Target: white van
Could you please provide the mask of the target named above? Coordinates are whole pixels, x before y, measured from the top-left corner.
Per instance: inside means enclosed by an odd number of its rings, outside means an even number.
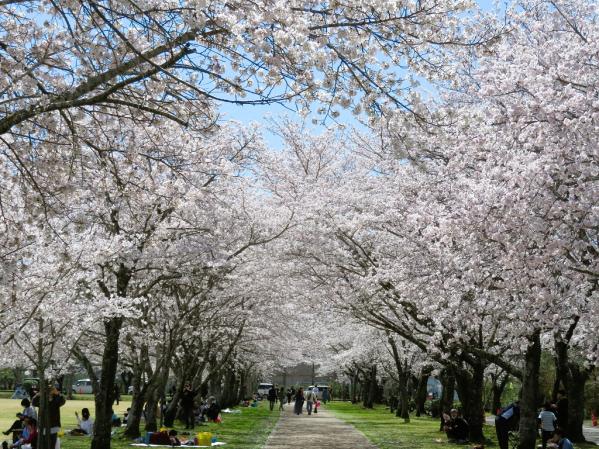
[[[72,389],[73,393],[78,394],[90,394],[93,392],[92,387],[92,383],[90,379],[82,379],[77,381],[72,385]]]
[[[273,383],[260,383],[258,387],[257,393],[260,398],[268,396],[268,394],[269,390],[273,387]]]

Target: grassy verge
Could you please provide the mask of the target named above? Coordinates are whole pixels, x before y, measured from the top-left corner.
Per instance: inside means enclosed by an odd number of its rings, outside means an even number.
[[[473,445],[457,445],[448,443],[445,433],[439,431],[439,420],[426,417],[419,417],[412,416],[409,424],[391,414],[384,406],[376,406],[373,410],[363,408],[359,405],[342,402],[328,403],[327,408],[333,412],[335,416],[352,425],[365,434],[367,438],[381,449],[447,449],[459,447],[469,448]],[[485,436],[493,441],[490,447],[497,447],[494,426],[485,425],[484,430]],[[594,445],[577,444],[576,449],[585,449],[598,448]]]
[[[222,441],[227,443],[227,448],[234,449],[258,449],[262,447],[279,418],[279,411],[269,412],[268,403],[262,402],[258,408],[238,408],[242,412],[238,414],[222,414],[223,422],[219,424],[210,423],[196,427],[195,432],[210,432]],[[93,401],[78,400],[76,401],[68,401],[61,409],[61,419],[64,429],[68,430],[76,427],[75,410],[79,411],[84,407],[88,407],[93,412]],[[0,431],[8,428],[14,419],[15,413],[21,409],[19,400],[0,399]],[[90,439],[86,437],[73,437],[66,434],[61,440],[61,449],[90,449]],[[122,438],[120,428],[113,438],[112,449],[129,449],[130,440]],[[121,416],[130,403],[121,401],[115,408],[116,413]],[[177,423],[177,431],[185,432],[181,423]],[[190,438],[185,435],[181,438]]]

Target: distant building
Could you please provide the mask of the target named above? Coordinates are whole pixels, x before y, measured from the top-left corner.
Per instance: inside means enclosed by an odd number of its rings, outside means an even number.
[[[442,394],[442,385],[440,381],[436,378],[434,377],[429,377],[427,381],[427,392],[430,398],[433,399],[440,399]]]
[[[286,368],[284,371],[276,372],[273,377],[273,381],[275,384],[288,387],[293,386],[305,386],[312,385],[313,383],[327,385],[336,379],[335,375],[322,376],[316,374],[319,366],[310,364],[303,363],[292,367]]]

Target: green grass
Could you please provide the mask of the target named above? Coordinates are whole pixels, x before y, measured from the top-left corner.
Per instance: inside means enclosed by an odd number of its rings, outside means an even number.
[[[279,411],[269,412],[268,403],[262,402],[258,408],[240,408],[242,414],[222,414],[223,422],[219,424],[210,423],[196,427],[195,432],[206,431],[210,432],[217,437],[219,441],[227,442],[227,448],[234,449],[258,449],[262,447],[279,418]],[[61,409],[61,419],[64,430],[68,430],[76,427],[75,410],[80,411],[84,407],[89,408],[93,415],[94,405],[92,400],[73,400],[67,402]],[[0,399],[0,430],[6,430],[15,419],[15,413],[21,411],[20,400]],[[61,449],[89,449],[91,440],[87,437],[73,437],[66,434],[61,440]],[[120,437],[121,430],[113,439],[112,449],[130,449],[130,440]],[[119,406],[115,406],[115,411],[121,416],[129,405],[129,401],[121,401]],[[185,432],[181,423],[177,423],[177,431]],[[189,438],[189,436],[182,436],[182,438]]]
[[[372,410],[363,408],[362,406],[344,402],[331,402],[326,407],[333,412],[335,416],[352,425],[365,434],[367,438],[381,449],[430,449],[471,448],[473,445],[457,445],[448,443],[445,433],[439,431],[439,420],[428,417],[410,417],[410,423],[404,423],[402,419],[396,417],[383,406],[377,406]],[[494,426],[484,425],[484,435],[493,442],[490,447],[497,447]],[[594,445],[576,444],[576,449],[585,449],[598,448]]]

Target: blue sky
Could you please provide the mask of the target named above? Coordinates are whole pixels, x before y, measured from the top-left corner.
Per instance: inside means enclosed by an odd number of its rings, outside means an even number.
[[[301,117],[292,110],[280,104],[264,105],[246,105],[244,106],[226,103],[223,103],[220,108],[223,120],[235,120],[245,124],[255,122],[260,124],[266,128],[270,119],[286,115],[292,119],[300,121]],[[348,111],[340,111],[341,115],[335,120],[340,123],[344,123],[350,126],[361,127],[357,119]],[[269,146],[275,149],[280,148],[282,144],[281,139],[277,136],[265,129],[264,136]],[[483,10],[492,10],[494,7],[494,0],[475,0]],[[316,133],[325,125],[311,125]],[[316,114],[312,114],[309,119],[313,118],[317,119],[320,117]],[[329,125],[334,123],[330,118],[327,123]]]

